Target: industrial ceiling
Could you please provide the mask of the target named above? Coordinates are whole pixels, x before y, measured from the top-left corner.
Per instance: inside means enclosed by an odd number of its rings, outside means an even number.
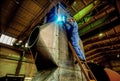
[[[44,17],[50,10],[50,9],[58,3],[58,1],[64,3],[67,7],[67,9],[66,10],[72,14],[75,19],[76,19],[79,26],[79,33],[81,38],[83,42],[85,53],[86,57],[88,61],[91,61],[105,65],[106,63],[109,67],[114,68],[120,68],[120,65],[118,64],[114,65],[110,63],[114,61],[119,62],[120,62],[120,25],[119,21],[120,17],[120,1],[118,0],[2,0],[1,6],[0,17],[0,25],[1,31],[0,35],[4,34],[15,38],[17,39],[14,44],[19,43],[17,42],[22,41],[21,45],[22,44],[25,44],[28,37],[33,28],[37,25],[42,25]],[[115,70],[119,72],[120,72],[120,69],[113,69]]]

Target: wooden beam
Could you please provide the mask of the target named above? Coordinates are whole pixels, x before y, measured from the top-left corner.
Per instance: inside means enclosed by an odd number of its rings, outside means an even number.
[[[39,23],[46,14],[56,5],[58,1],[57,0],[53,0],[50,4],[46,5],[41,13],[37,14],[38,16],[37,15],[36,20],[35,18],[33,22],[32,20],[32,22],[23,33],[19,36],[18,37],[17,39],[19,40],[20,39],[26,41],[25,39],[26,39],[34,27],[38,24],[39,24]]]
[[[24,57],[25,53],[25,52],[24,50],[20,57],[20,61],[19,59],[18,63],[15,74],[17,77],[20,73],[21,68],[22,64],[22,61]]]
[[[115,0],[116,2],[117,7],[119,15],[120,18],[120,0]]]
[[[14,58],[11,56],[7,57],[9,56],[4,55],[0,55],[0,59],[4,59],[16,61],[20,61],[19,60]],[[33,61],[29,61],[25,60],[27,61],[22,60],[22,62],[33,64],[35,63]]]
[[[96,57],[101,55],[101,53],[99,51],[98,53],[90,55],[85,58],[88,60],[90,60]]]
[[[118,43],[116,44],[110,45],[106,45],[100,46],[93,48],[88,49],[90,50],[85,50],[86,55],[91,54],[97,52],[109,50],[114,51],[118,51],[116,50],[120,49],[120,44]]]
[[[23,51],[23,49],[14,47],[14,46],[7,45],[7,44],[0,43],[0,47],[2,48],[3,47],[8,48],[14,50],[21,52]]]
[[[9,16],[9,18],[8,18],[4,28],[3,27],[3,32],[1,33],[6,33],[10,23],[11,23],[16,15],[16,14],[24,0],[18,0],[14,2],[13,0],[14,4],[15,3],[13,7],[13,9]],[[6,6],[7,6],[7,5],[6,4]]]
[[[108,8],[104,9],[104,11],[100,12],[94,16],[87,22],[83,24],[83,25],[79,27],[79,31],[80,30],[84,28],[90,24],[105,16],[109,14],[115,10],[114,6],[107,5],[106,7]]]

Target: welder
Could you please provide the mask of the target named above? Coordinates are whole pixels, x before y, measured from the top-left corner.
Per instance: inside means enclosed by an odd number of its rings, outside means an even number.
[[[71,18],[67,19],[64,25],[65,25],[66,30],[68,38],[68,39],[71,43],[76,53],[80,60],[85,61],[85,59],[86,61],[85,56],[82,50],[82,49],[79,45],[80,38],[78,32],[78,25],[75,19],[74,18]]]

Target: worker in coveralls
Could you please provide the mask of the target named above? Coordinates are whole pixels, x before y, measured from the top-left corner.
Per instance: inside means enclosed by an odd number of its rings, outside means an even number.
[[[85,61],[86,60],[83,52],[80,46],[79,45],[79,40],[80,40],[78,32],[78,27],[77,23],[74,18],[72,18],[68,19],[65,23],[65,26],[68,37],[68,41],[69,39],[76,53],[80,60]],[[75,63],[76,63],[76,62],[75,61]]]

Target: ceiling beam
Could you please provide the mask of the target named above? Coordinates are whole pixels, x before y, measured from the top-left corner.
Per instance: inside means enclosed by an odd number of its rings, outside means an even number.
[[[101,60],[105,57],[104,56],[100,56],[92,59],[90,59],[87,61],[92,61]]]
[[[109,53],[118,54],[120,51],[119,52],[120,47],[119,46],[114,49],[109,49],[107,50],[102,47],[100,48],[95,49],[85,52],[85,55],[88,56],[94,55],[98,53],[102,53],[102,54],[106,53],[111,54]]]
[[[118,41],[113,41],[115,42],[111,44],[111,42],[105,44],[101,42],[102,43],[93,44],[95,45],[92,44],[84,46],[84,51],[86,52],[90,51],[94,49],[105,50],[103,49],[109,48],[107,50],[115,49],[120,48],[120,46],[119,42],[120,40],[117,40]]]
[[[118,11],[118,14],[120,18],[120,0],[115,0]]]
[[[84,40],[92,38],[94,36],[99,34],[101,30],[103,32],[104,32],[110,29],[111,28],[112,28],[117,25],[119,24],[119,20],[117,16],[116,16],[111,19],[105,20],[105,22],[104,22],[101,24],[100,24],[93,28],[91,28],[87,31],[83,31],[85,32],[81,35],[80,36],[82,40]]]
[[[119,38],[120,34],[120,33],[118,33],[114,32],[113,34],[109,34],[109,36],[106,35],[106,31],[105,34],[104,32],[102,37],[99,36],[93,37],[90,39],[86,41],[83,41],[83,45],[86,46],[92,45],[101,44],[101,42],[105,42],[103,43],[107,42],[105,43],[109,42],[113,42],[113,43],[119,40],[120,40]],[[116,40],[112,41],[114,40],[112,39],[118,39]],[[110,30],[109,29],[109,31],[110,31]]]
[[[95,54],[92,54],[86,57],[87,60],[90,60],[96,57],[101,56],[103,55],[101,54],[103,53],[99,52]]]
[[[88,38],[84,40],[83,39],[83,43],[84,45],[89,44],[96,42],[102,41],[103,40],[110,39],[115,37],[119,37],[120,35],[120,33],[116,31],[115,27],[116,28],[118,28],[120,25],[116,25],[110,29],[107,30],[103,32],[103,35],[101,37],[97,35],[94,36],[90,38]],[[108,35],[106,34],[110,31],[113,31],[114,33]],[[114,24],[114,23],[113,22],[113,24]]]
[[[8,28],[9,28],[10,23],[11,23],[16,15],[16,14],[24,0],[19,0],[15,1],[13,0],[14,4],[8,19],[7,20],[7,21],[4,28],[3,29],[3,33],[6,33]]]
[[[94,22],[103,17],[107,15],[116,9],[114,8],[116,7],[109,5],[108,4],[106,9],[103,10],[105,11],[100,12],[94,16],[87,22],[83,24],[83,25],[79,27],[79,31],[80,30],[85,27]]]
[[[92,23],[86,27],[80,30],[79,32],[80,36],[82,36],[86,35],[86,34],[91,32],[102,27],[104,27],[104,26],[114,22],[114,21],[118,19],[118,16],[115,16],[111,18],[109,16],[109,18],[106,16],[98,20],[93,23]],[[108,28],[107,26],[106,28]],[[99,33],[98,31],[97,33]]]
[[[96,0],[94,1],[88,5],[86,6],[84,7],[86,8],[81,9],[78,13],[74,15],[74,17],[78,23],[85,15],[86,15],[90,12],[97,7],[100,2],[101,1]]]
[[[21,52],[24,51],[23,49],[14,47],[6,44],[0,43],[0,47],[3,48],[1,47],[6,48],[8,48],[14,50]]]
[[[43,17],[51,10],[49,9],[53,9],[51,8],[56,5],[58,1],[56,0],[52,0],[54,1],[50,2],[50,4],[46,5],[41,13],[37,14],[38,16],[27,28],[20,36],[19,35],[17,39],[19,40],[20,39],[26,41],[25,39],[27,38],[34,27],[38,24],[39,24],[39,22],[43,19],[41,18],[45,18]]]

